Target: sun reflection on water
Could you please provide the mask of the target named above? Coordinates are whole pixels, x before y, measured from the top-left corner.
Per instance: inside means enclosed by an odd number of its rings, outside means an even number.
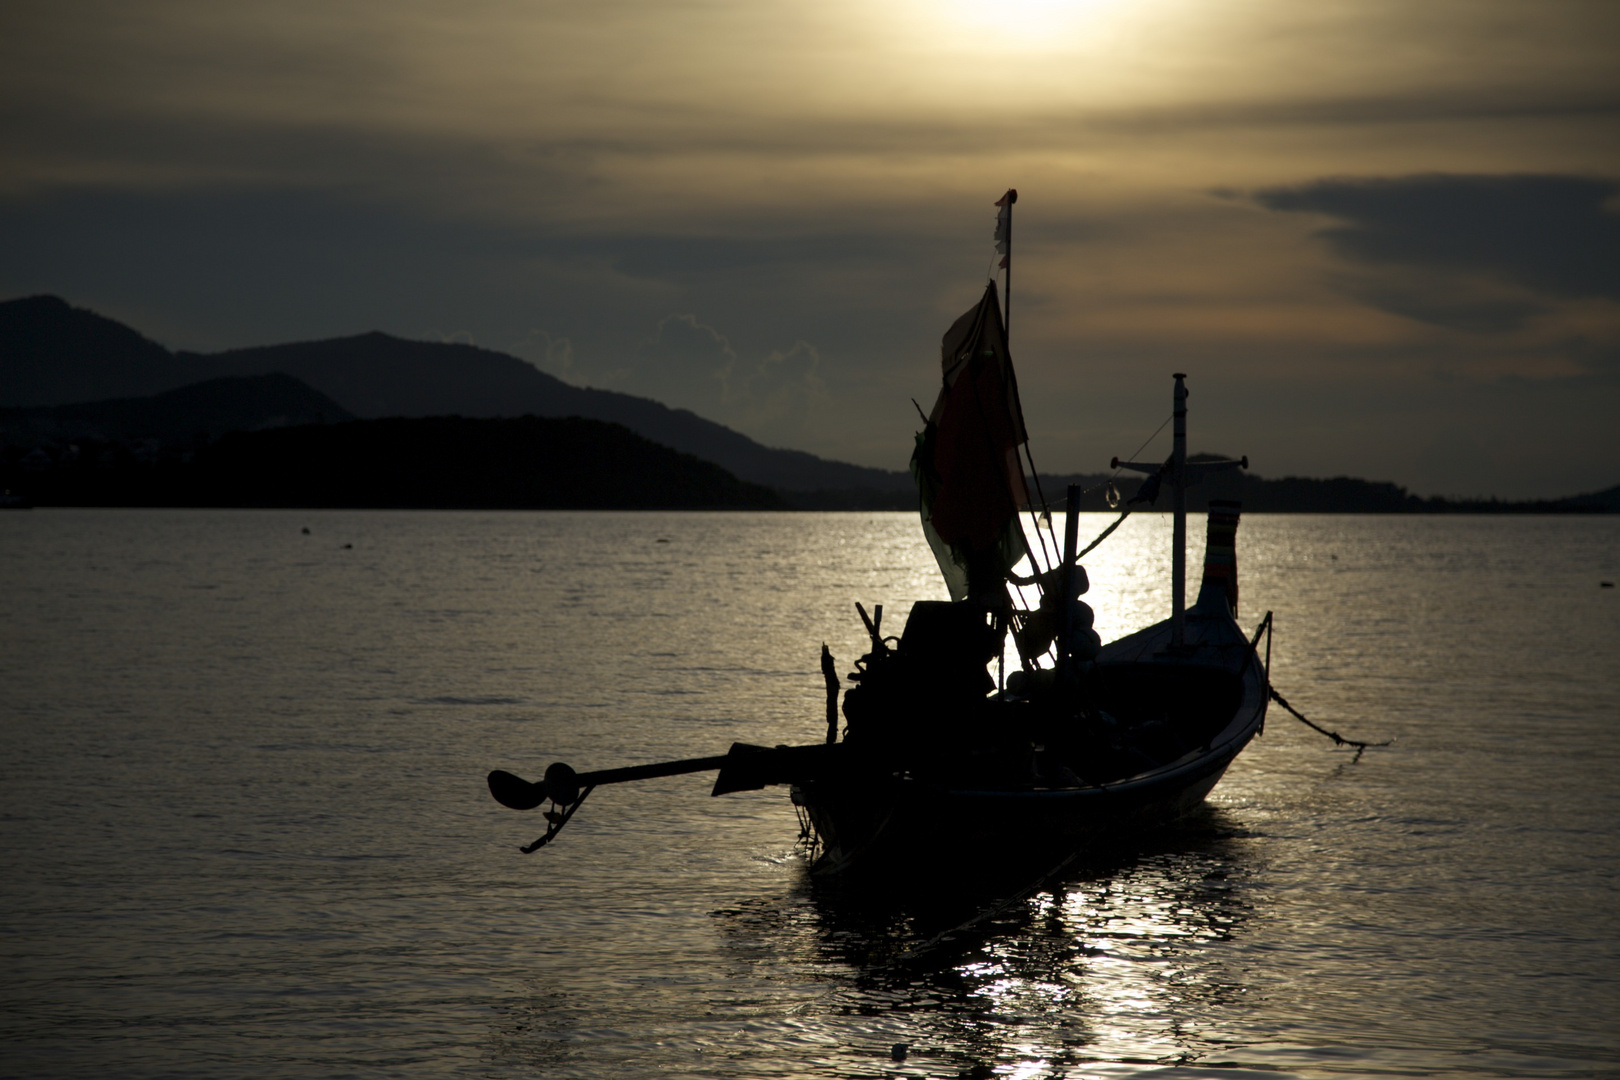
[[[1046,884],[1028,898],[1005,904],[1033,879],[1009,870],[1002,881],[912,883],[887,891],[809,880],[793,896],[715,913],[734,956],[794,955],[805,976],[824,985],[822,995],[798,1011],[799,1018],[842,1042],[904,1043],[909,1053],[887,1076],[971,1075],[975,1068],[1006,1077],[1049,1076],[1080,1066],[1134,1067],[1199,1061],[1226,1045],[1220,1016],[1246,997],[1242,972],[1231,968],[1232,951],[1204,947],[1233,940],[1255,916],[1254,872],[1241,835],[1219,810],[1211,809],[1134,854],[1120,854]],[[961,924],[992,908],[995,914],[965,929]]]

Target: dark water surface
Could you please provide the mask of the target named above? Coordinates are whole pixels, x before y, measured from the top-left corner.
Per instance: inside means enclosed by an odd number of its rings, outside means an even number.
[[[943,594],[912,515],[536,514],[45,510],[0,515],[0,840],[0,1075],[19,1076],[959,1077],[1426,1075],[1620,1076],[1620,589],[1620,518],[1250,517],[1239,532],[1244,624],[1276,610],[1275,684],[1304,712],[1350,735],[1400,741],[1356,760],[1277,711],[1195,821],[1095,858],[919,958],[902,954],[1023,884],[980,880],[971,850],[935,880],[883,895],[809,880],[783,791],[708,798],[706,776],[598,790],[554,847],[521,856],[544,823],[493,805],[482,783],[491,766],[536,775],[553,759],[593,768],[720,752],[732,741],[815,742],[823,726],[818,649],[827,640],[845,671],[863,644],[852,602],[882,602],[897,629],[911,601]],[[1105,640],[1164,616],[1168,520],[1139,515],[1087,560]]]

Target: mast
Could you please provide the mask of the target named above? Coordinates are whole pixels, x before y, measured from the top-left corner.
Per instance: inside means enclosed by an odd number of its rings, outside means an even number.
[[[1002,308],[1003,331],[1010,352],[1011,261],[1012,235],[1012,209],[1017,200],[1017,189],[1009,188],[995,204],[1000,209],[994,234],[995,250],[1002,256],[997,266],[1006,272]],[[1057,539],[1050,525],[1050,510],[1045,498],[1028,440],[1023,443],[1023,455],[1035,484],[1047,522],[1046,532],[1042,531],[1041,518],[1030,505],[1029,510],[1036,535],[1041,548],[1039,560],[1024,538],[1033,569],[1038,574],[1044,571],[1040,564],[1047,559],[1047,533],[1051,533],[1052,547],[1051,558],[1058,558]]]
[[[1189,466],[1187,459],[1186,422],[1188,393],[1184,373],[1175,373],[1173,405],[1173,448],[1171,458],[1165,463],[1111,461],[1111,467],[1149,474],[1154,486],[1150,489],[1146,483],[1131,503],[1142,501],[1155,502],[1161,481],[1168,479],[1171,488],[1173,512],[1171,650],[1185,646],[1186,613],[1185,606],[1186,580],[1186,490],[1190,482],[1211,473],[1248,467],[1248,459],[1208,460]]]
[[[1174,373],[1174,436],[1171,474],[1173,499],[1172,601],[1172,648],[1179,648],[1185,644],[1186,536],[1186,506],[1187,466],[1186,437],[1187,393],[1184,373]]]
[[[998,238],[1005,246],[1001,263],[1006,271],[1003,313],[1003,340],[1010,354],[1011,245],[1012,206],[1017,197],[1015,189],[1009,189],[1002,198],[1005,205],[998,219]],[[997,691],[1005,691],[1005,644],[1007,632],[1011,625],[1010,606],[999,630],[1001,644],[998,657]],[[1032,569],[1038,570],[1031,557]],[[1028,551],[1027,537],[1023,544]],[[1042,542],[1043,556],[1045,549],[1044,538]],[[1037,523],[1037,538],[1041,539],[1038,529]]]

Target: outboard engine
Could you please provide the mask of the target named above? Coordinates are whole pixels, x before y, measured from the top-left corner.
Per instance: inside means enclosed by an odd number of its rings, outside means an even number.
[[[986,667],[1000,649],[1000,636],[986,608],[972,602],[920,601],[914,605],[896,649],[878,640],[849,677],[858,684],[845,694],[843,708],[851,743],[863,743],[910,757],[915,750],[955,738],[982,717],[989,693],[995,687]]]

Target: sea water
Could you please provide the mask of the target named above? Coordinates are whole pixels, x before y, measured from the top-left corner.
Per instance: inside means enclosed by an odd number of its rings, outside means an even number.
[[[884,604],[884,631],[897,634],[911,602],[944,595],[913,515],[39,510],[0,514],[0,1074],[31,1077],[981,1077],[1421,1075],[1590,1076],[1620,1069],[1620,589],[1620,517],[1250,516],[1239,530],[1242,623],[1275,612],[1274,685],[1309,717],[1352,738],[1396,743],[1357,756],[1277,710],[1198,815],[1179,827],[1105,848],[1043,883],[983,880],[970,848],[926,879],[872,890],[810,878],[793,809],[782,789],[710,799],[707,775],[598,789],[552,846],[524,856],[544,821],[493,804],[483,776],[497,766],[534,778],[553,760],[588,769],[720,753],[732,742],[817,742],[826,730],[819,650],[825,641],[846,673],[866,645],[854,603]],[[1169,520],[1137,514],[1086,561],[1104,640],[1165,617],[1168,606]],[[1083,541],[1112,519],[1087,515]]]

